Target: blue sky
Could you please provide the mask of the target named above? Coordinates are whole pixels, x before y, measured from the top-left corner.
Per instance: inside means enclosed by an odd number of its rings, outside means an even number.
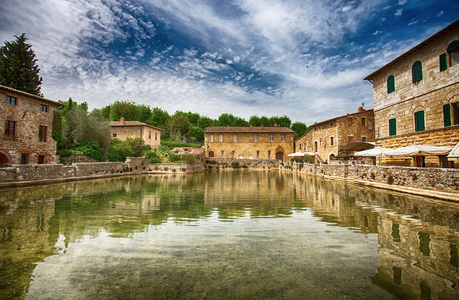
[[[223,113],[230,113],[247,119],[252,115],[287,115],[294,121],[309,124],[356,111],[363,101],[367,109],[373,107],[372,85],[364,77],[454,21],[459,15],[459,3],[454,0],[343,1],[335,0],[148,0],[9,0],[0,7],[0,41],[14,40],[14,35],[26,34],[36,54],[43,79],[42,92],[51,100],[66,100],[70,97],[78,102],[88,101],[90,109],[103,107],[117,100],[126,100],[161,108],[173,113],[177,110],[196,112],[214,118]]]

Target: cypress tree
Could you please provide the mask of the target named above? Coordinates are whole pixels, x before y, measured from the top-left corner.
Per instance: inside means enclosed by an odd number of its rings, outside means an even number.
[[[16,40],[10,42],[6,40],[4,46],[0,47],[0,84],[26,92],[37,95],[41,95],[40,91],[40,87],[42,83],[42,79],[38,74],[40,70],[36,64],[37,60],[30,44],[26,43],[27,39],[24,33],[19,36],[15,36]]]

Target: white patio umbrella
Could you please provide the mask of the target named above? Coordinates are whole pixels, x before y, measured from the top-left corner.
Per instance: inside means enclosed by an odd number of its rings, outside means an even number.
[[[386,152],[391,150],[391,149],[379,147],[377,147],[370,149],[356,152],[355,151],[354,156],[380,156],[386,154]]]
[[[308,155],[308,156],[312,156],[315,154],[311,152],[296,152],[291,154],[290,154],[287,156],[298,157]]]
[[[450,152],[452,148],[448,147],[429,146],[425,145],[412,145],[400,148],[387,151],[385,154],[391,156],[413,156],[438,155],[446,155]]]

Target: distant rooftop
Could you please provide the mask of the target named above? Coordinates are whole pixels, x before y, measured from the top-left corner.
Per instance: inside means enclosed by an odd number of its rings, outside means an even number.
[[[233,127],[229,126],[221,127],[210,127],[204,132],[207,133],[223,133],[227,132],[236,133],[294,133],[294,131],[289,128],[285,127],[277,127],[276,125],[273,127],[263,127],[265,126],[257,127]]]
[[[110,121],[109,123],[111,127],[120,127],[137,126],[146,126],[162,131],[162,129],[145,123],[137,121],[125,121],[123,117],[119,120],[121,121]]]

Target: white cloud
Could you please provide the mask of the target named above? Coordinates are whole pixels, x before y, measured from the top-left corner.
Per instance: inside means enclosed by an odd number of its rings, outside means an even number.
[[[403,11],[403,8],[399,9],[397,9],[395,14],[393,15],[397,16],[401,16]]]

